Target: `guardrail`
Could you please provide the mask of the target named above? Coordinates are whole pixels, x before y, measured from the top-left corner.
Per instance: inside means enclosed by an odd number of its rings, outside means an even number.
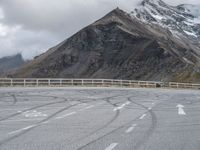
[[[104,87],[126,87],[135,88],[139,87],[146,88],[161,88],[165,87],[172,88],[185,88],[196,89],[200,89],[200,84],[188,83],[169,82],[169,83],[164,82],[148,81],[125,80],[103,79],[68,79],[48,78],[22,78],[0,78],[0,87],[14,87],[18,86],[29,87],[48,86],[66,87],[69,86],[85,86]]]
[[[140,87],[153,88],[160,87],[164,84],[162,82],[146,81],[125,80],[121,80],[103,79],[58,79],[54,78],[48,79],[40,78],[42,79],[36,78],[28,78],[24,79],[18,78],[14,79],[6,78],[1,78],[0,81],[0,86],[7,87],[24,86],[24,87],[43,86],[58,86],[62,87],[69,86],[92,86],[99,87],[97,86],[104,87]]]
[[[169,82],[169,87],[174,88],[183,88],[187,89],[185,88],[194,89],[200,89],[200,84],[188,83],[183,83],[173,82]]]

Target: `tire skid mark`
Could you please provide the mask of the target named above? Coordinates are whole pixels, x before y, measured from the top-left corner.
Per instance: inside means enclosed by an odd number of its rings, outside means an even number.
[[[157,118],[155,114],[152,110],[153,109],[147,109],[149,108],[145,106],[132,100],[130,96],[128,99],[133,103],[144,108],[149,113],[151,117],[151,124],[149,128],[144,135],[142,139],[143,140],[138,141],[134,146],[134,150],[136,150],[140,148],[141,146],[147,142],[155,130],[156,128],[157,122]]]
[[[81,102],[81,98],[80,100],[76,100],[80,102],[66,107],[62,109],[61,109],[55,113],[48,117],[34,124],[34,126],[28,129],[23,131],[20,133],[9,138],[5,139],[1,141],[0,142],[0,146],[5,144],[10,141],[17,138],[26,133],[44,124],[50,120],[52,118],[65,111],[69,109],[70,108],[71,108],[80,104],[82,104],[85,102]]]
[[[11,137],[5,139],[1,141],[0,142],[0,146],[1,146],[12,140],[13,140],[30,131],[38,127],[43,124],[44,124],[49,121],[49,119],[53,118],[54,117],[60,113],[64,112],[64,111],[68,110],[68,109],[78,105],[81,104],[86,103],[81,101],[86,99],[78,99],[80,100],[74,100],[79,102],[78,103],[71,105],[61,109],[55,113],[48,117],[34,124],[34,126],[28,129],[23,131],[18,134],[14,135]],[[64,101],[54,102],[38,106],[37,107],[38,108],[50,105],[66,102],[69,100],[65,99]],[[28,109],[23,111],[19,113],[13,114],[12,116],[12,118],[14,114],[15,115],[15,116],[20,114],[24,112],[29,110],[36,109],[36,107],[30,109]],[[95,100],[96,102],[96,99],[94,99],[87,102],[93,102]],[[2,118],[0,121],[3,121]],[[60,98],[59,96],[58,98]]]
[[[15,94],[10,95],[12,96],[14,101],[13,100],[13,104],[14,106],[17,102],[18,101],[15,95]]]
[[[105,124],[99,128],[87,135],[75,140],[76,141],[74,141],[68,144],[72,144],[76,143],[76,142],[88,137],[89,137],[94,134],[103,129],[107,127],[117,119],[120,114],[120,112],[121,111],[117,110],[114,116]],[[114,107],[117,105],[110,103],[110,99],[114,98],[112,97],[108,97],[103,99],[106,99],[103,101],[105,101],[109,104]],[[78,150],[81,148],[77,149]]]
[[[118,111],[115,111],[115,114],[113,118],[108,122],[100,128],[89,134],[88,135],[78,139],[78,140],[75,141],[71,143],[68,144],[72,144],[75,143],[79,140],[81,140],[90,136],[103,129],[107,127],[112,123],[118,118],[120,114],[120,110],[116,110]],[[108,135],[112,134],[113,133],[121,128],[125,127],[123,126],[125,125],[121,126],[104,135],[98,138],[97,139],[90,142],[78,148],[77,150],[81,150],[97,141],[107,136]],[[115,107],[119,106],[117,104],[119,103],[114,103],[114,105],[111,101],[112,99],[116,97],[124,96],[126,95],[120,95],[116,96],[108,97],[105,99],[106,102],[114,107]],[[131,122],[127,123],[128,124]]]
[[[137,143],[136,144],[134,147],[134,149],[137,149],[144,143],[149,139],[155,129],[157,123],[157,119],[156,116],[152,110],[149,110],[147,109],[149,108],[141,104],[134,102],[136,101],[134,101],[130,99],[134,96],[129,96],[131,97],[127,97],[127,100],[134,104],[138,105],[138,106],[142,107],[143,110],[147,110],[145,113],[149,113],[148,112],[151,114],[152,122],[151,126],[145,135],[146,135],[145,138],[145,140],[141,141],[140,141]],[[102,139],[107,136],[112,134],[128,125],[137,120],[141,117],[139,116],[129,122],[119,127],[104,135],[84,145],[78,148],[77,150],[81,150],[94,143]],[[110,103],[110,101],[107,102]],[[116,107],[116,104],[115,105]]]
[[[35,125],[31,128],[28,128],[28,129],[21,132],[20,133],[5,139],[1,141],[0,142],[0,146],[1,146],[9,142],[10,141],[15,139],[34,129],[37,127],[41,126],[42,125],[46,122],[47,122],[52,118],[61,113],[69,109],[70,108],[71,108],[77,105],[82,104],[80,103],[76,103],[78,104],[71,105],[59,110],[60,111],[58,111],[54,113],[48,117],[34,124]]]
[[[61,103],[65,103],[67,101],[63,100],[65,101],[53,102],[45,104],[41,105],[40,105],[27,109],[20,112],[15,113],[1,119],[0,118],[0,122],[3,121],[4,121],[11,118],[15,117],[25,112],[40,108],[47,106]]]
[[[2,121],[4,121],[11,118],[19,115],[25,112],[40,108],[51,105],[62,103],[68,102],[68,99],[63,98],[61,99],[65,99],[61,101],[48,103],[40,105],[30,108],[27,109],[20,112],[15,113],[0,119],[0,123]],[[48,96],[46,97],[50,97],[52,96]],[[62,97],[58,97],[56,98],[60,98]]]

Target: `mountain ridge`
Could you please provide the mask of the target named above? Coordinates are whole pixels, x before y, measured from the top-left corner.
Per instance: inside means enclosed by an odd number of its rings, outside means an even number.
[[[164,28],[158,24],[151,24],[145,23],[137,17],[121,10],[117,8],[95,22],[79,31],[71,37],[34,60],[10,76],[17,77],[56,77],[79,78],[110,78],[148,80],[171,81],[175,80],[194,81],[199,81],[199,55],[194,53],[199,50],[189,41],[185,37],[181,39],[176,37],[166,28]]]

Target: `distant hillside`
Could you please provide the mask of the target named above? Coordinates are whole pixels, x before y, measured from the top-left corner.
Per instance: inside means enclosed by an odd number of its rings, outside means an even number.
[[[0,59],[0,76],[5,76],[8,72],[13,71],[17,69],[25,63],[25,62],[22,57],[21,54],[17,54],[17,55],[1,58]]]

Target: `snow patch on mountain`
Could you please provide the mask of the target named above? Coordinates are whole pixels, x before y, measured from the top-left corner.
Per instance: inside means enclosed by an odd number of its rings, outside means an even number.
[[[184,12],[192,15],[193,16],[195,17],[191,19],[191,22],[194,23],[200,24],[200,5],[195,5],[187,4],[183,4],[176,7],[183,10],[181,11],[185,11]]]
[[[187,38],[196,39],[197,42],[200,38],[200,6],[185,4],[180,5],[176,6],[172,6],[165,3],[164,1],[160,0],[143,0],[139,6],[133,11],[132,11],[131,15],[148,24],[157,24],[167,29],[177,36],[187,36]]]

